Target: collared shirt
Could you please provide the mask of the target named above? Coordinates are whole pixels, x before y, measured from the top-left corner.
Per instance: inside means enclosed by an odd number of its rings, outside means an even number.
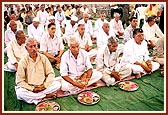
[[[128,41],[124,46],[123,57],[122,55],[121,63],[128,63],[133,64],[137,61],[141,63],[143,62],[141,61],[147,61],[149,58],[150,60],[149,53],[147,46],[147,43],[144,39],[143,42],[142,41],[141,45],[139,45],[134,41],[136,40],[132,39]]]
[[[30,24],[27,29],[28,30],[28,34],[29,38],[34,38],[39,42],[40,42],[40,38],[41,39],[44,32],[44,26],[40,24],[39,25],[36,29],[33,24]]]
[[[7,46],[9,42],[15,39],[16,39],[15,34],[11,29],[12,28],[8,28],[5,32],[5,45]]]
[[[58,54],[58,51],[63,50],[64,50],[64,46],[61,39],[59,38],[55,35],[54,34],[54,38],[51,38],[48,32],[47,32],[45,33],[44,33],[41,40],[40,41],[40,51],[44,52],[48,52],[50,54],[54,56]]]
[[[123,32],[124,32],[124,29],[121,21],[120,19],[117,23],[115,19],[112,19],[110,22],[110,29],[114,29],[115,34],[118,35],[119,35],[118,32],[118,31]]]
[[[75,33],[73,36],[77,37],[79,41],[80,47],[81,48],[85,48],[86,45],[92,46],[92,43],[91,38],[89,34],[85,32],[82,38],[78,31],[76,32]]]
[[[96,63],[97,61],[96,66],[97,64],[96,69],[101,72],[106,71],[106,72],[109,71],[109,75],[113,69],[114,70],[115,67],[118,63],[119,65],[118,52],[117,51],[115,52],[110,53],[109,49],[108,48],[107,46],[106,48],[102,48],[101,51],[100,49],[97,55],[96,61]]]
[[[19,62],[18,67],[16,74],[16,85],[27,89],[31,91],[33,91],[34,87],[37,86],[44,84],[44,85],[47,89],[52,82],[53,82],[55,75],[54,71],[48,59],[45,55],[38,53],[37,54],[36,62],[34,62],[32,58],[28,54]]]
[[[66,20],[66,18],[64,13],[63,10],[60,14],[60,12],[56,12],[55,16],[55,20],[58,21],[63,20],[61,21]]]
[[[150,39],[155,37],[155,34],[159,37],[161,38],[165,36],[164,35],[157,24],[156,23],[152,26],[150,27],[148,23],[145,23],[142,28],[144,32],[144,36],[146,40],[150,40]]]
[[[116,36],[115,35],[114,31],[110,30],[109,35],[106,34],[102,28],[99,33],[97,35],[97,47],[100,48],[105,48],[107,46],[108,38],[112,36]]]
[[[81,76],[83,73],[91,68],[93,68],[90,62],[90,60],[87,54],[87,52],[81,49],[80,48],[79,53],[77,59],[75,59],[75,58],[72,54],[70,50],[68,50],[63,54],[61,59],[60,70],[61,76],[73,76],[71,77]]]
[[[132,28],[131,24],[125,29],[123,37],[123,44],[124,44],[128,41],[133,38],[133,33],[134,29]]]
[[[84,20],[85,19],[81,19],[78,23],[81,23],[85,25],[85,32],[90,33],[88,34],[93,35],[93,30],[92,23],[89,19],[86,24]]]
[[[16,63],[17,62],[18,63],[27,53],[27,51],[25,47],[25,44],[19,45],[16,40],[15,38],[14,40],[10,41],[7,47],[7,51],[8,61],[9,62],[12,64]]]

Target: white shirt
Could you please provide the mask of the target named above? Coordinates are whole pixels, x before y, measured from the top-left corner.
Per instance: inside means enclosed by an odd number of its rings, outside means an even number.
[[[81,19],[78,23],[81,23],[85,25],[85,32],[90,33],[88,34],[93,35],[93,30],[92,23],[89,19],[86,24],[84,20],[85,19]]]
[[[91,68],[93,68],[90,62],[90,60],[87,54],[87,52],[81,49],[80,48],[79,53],[77,59],[75,59],[70,50],[68,50],[62,55],[60,67],[60,72],[61,76],[71,76],[73,77],[80,76],[86,71]]]
[[[77,23],[74,23],[76,24],[72,27],[71,23],[69,22],[71,21],[67,21],[66,25],[64,26],[67,26],[63,28],[65,28],[65,35],[69,36],[74,34],[76,32],[77,28]]]
[[[105,18],[103,22],[99,17],[99,19],[95,21],[94,32],[94,36],[96,36],[102,28],[104,22],[108,22]]]
[[[133,64],[137,61],[141,63],[143,62],[141,61],[148,61],[146,60],[150,59],[148,50],[147,45],[147,43],[144,39],[143,42],[142,41],[141,45],[139,45],[135,42],[134,38],[132,39],[127,42],[126,43],[124,46],[123,57],[122,55],[121,63],[128,63]]]
[[[21,20],[18,20],[14,22],[17,24],[17,30],[23,30],[23,26],[21,22],[19,21]],[[7,29],[11,27],[8,26],[10,25],[10,21],[7,25]]]
[[[133,38],[133,33],[134,29],[132,28],[131,24],[125,29],[123,37],[123,44],[124,44],[129,40]]]
[[[43,13],[40,9],[37,13],[37,17],[39,18],[41,24],[44,25],[45,25],[49,16],[49,15],[44,9]]]
[[[56,12],[55,17],[56,24],[57,23],[61,24],[60,23],[60,21],[63,21],[65,23],[66,22],[66,18],[64,13],[63,10],[60,14],[60,12]]]
[[[10,41],[7,47],[7,51],[8,61],[9,62],[12,64],[14,64],[16,61],[18,63],[27,53],[27,51],[25,47],[25,44],[19,45],[16,40],[15,38],[14,40]]]
[[[100,50],[99,51],[96,58],[96,69],[101,72],[104,72],[105,71],[110,74],[115,68],[116,70],[117,65],[118,67],[119,61],[118,56],[119,58],[118,54],[119,55],[117,51],[115,52],[110,53],[109,49],[108,48],[107,46],[105,49],[103,48]]]
[[[59,38],[58,38],[55,34],[53,39],[52,39],[47,31],[46,33],[44,33],[41,40],[40,41],[40,51],[44,52],[48,52],[50,54],[54,56],[58,54],[58,51],[63,50],[64,50],[64,46],[61,39]]]
[[[80,9],[81,12],[89,14],[89,9],[87,8],[84,9],[82,6]]]
[[[15,34],[11,29],[12,28],[8,28],[5,32],[5,41],[4,39],[5,43],[6,47],[7,46],[9,42],[15,39],[16,39]]]
[[[109,35],[106,34],[102,28],[97,35],[97,47],[100,48],[105,48],[107,46],[108,38],[112,36],[115,36],[115,33],[112,31],[109,32]]]
[[[91,38],[89,34],[85,32],[82,38],[78,31],[74,33],[76,34],[72,35],[74,36],[79,40],[80,48],[85,48],[86,45],[92,46],[92,43]]]
[[[165,36],[164,35],[156,23],[152,26],[150,27],[148,23],[145,23],[142,28],[144,32],[144,35],[146,40],[150,40],[150,39],[155,37],[155,34],[159,37],[161,38]]]
[[[44,26],[40,24],[39,25],[37,28],[37,30],[34,26],[33,23],[29,25],[27,29],[28,30],[28,34],[29,38],[34,38],[39,42],[40,42],[40,38],[41,39],[44,32]]]
[[[124,30],[121,20],[117,20],[119,21],[117,23],[115,19],[112,19],[110,22],[110,29],[114,29],[115,34],[118,35],[119,35],[118,32],[118,31],[123,32],[124,32]]]

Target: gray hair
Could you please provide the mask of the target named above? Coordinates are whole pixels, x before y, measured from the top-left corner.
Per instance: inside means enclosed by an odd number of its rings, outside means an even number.
[[[20,38],[20,35],[25,32],[23,30],[19,30],[15,32],[17,33],[15,35],[16,39]]]
[[[38,41],[34,38],[27,38],[25,42],[26,46],[28,46],[30,42],[36,42]]]
[[[117,42],[118,42],[118,38],[116,37],[110,36],[112,37],[108,38],[108,42],[107,45],[111,45]]]
[[[70,44],[74,44],[78,43],[79,45],[79,42],[75,36],[70,36],[70,37],[68,41],[68,46],[72,45]]]
[[[121,15],[118,13],[114,13],[114,17],[119,16]]]

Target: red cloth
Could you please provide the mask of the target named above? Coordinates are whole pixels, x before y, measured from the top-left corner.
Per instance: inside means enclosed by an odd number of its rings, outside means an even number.
[[[152,11],[152,6],[154,5],[150,4],[149,10]]]

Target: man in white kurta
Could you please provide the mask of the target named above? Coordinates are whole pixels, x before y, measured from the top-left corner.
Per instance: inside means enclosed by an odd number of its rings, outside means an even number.
[[[104,22],[102,28],[97,35],[96,39],[97,37],[97,44],[98,50],[101,48],[105,48],[107,45],[108,38],[112,36],[116,36],[115,35],[114,31],[110,30],[110,26],[108,22]]]
[[[115,13],[114,16],[114,20],[113,18],[110,22],[110,29],[113,29],[114,33],[115,31],[116,36],[121,37],[123,37],[124,31],[123,24],[122,26],[122,21],[120,19],[120,14],[119,13]]]
[[[121,80],[126,77],[130,76],[132,72],[131,68],[127,65],[125,64],[121,64],[119,61],[119,54],[117,50],[118,44],[118,39],[114,37],[110,37],[108,40],[108,44],[106,48],[104,50],[104,48],[100,50],[99,51],[96,58],[96,68],[98,72],[99,70],[102,74],[102,79],[106,84],[107,86],[112,85],[117,81]]]
[[[46,23],[48,19],[49,15],[47,12],[46,10],[45,12],[45,6],[43,5],[40,6],[41,9],[37,12],[37,16],[39,19],[40,23],[44,26]]]
[[[96,36],[102,28],[104,22],[109,22],[104,18],[106,18],[106,14],[104,12],[100,14],[100,18],[95,21],[94,32],[93,30],[94,36],[95,38]]]
[[[79,43],[77,39],[78,38],[73,37],[71,38],[70,38],[68,43],[69,47],[69,48],[62,56],[61,60],[60,73],[63,79],[61,83],[62,85],[61,89],[64,91],[68,91],[71,93],[73,93],[80,90],[85,88],[90,85],[98,81],[102,76],[101,72],[95,71],[97,70],[92,70],[93,68],[91,64],[88,56],[86,52],[86,51],[83,50],[79,48]]]
[[[42,99],[46,97],[51,98],[55,98],[56,96],[54,92],[55,92],[60,89],[61,83],[55,80],[54,81],[55,75],[54,71],[47,57],[37,52],[37,45],[35,39],[29,38],[28,38],[26,42],[26,48],[29,54],[26,55],[19,63],[18,69],[16,75],[16,85],[15,89],[17,97],[17,99],[22,100],[28,103],[33,103],[38,104]]]
[[[89,14],[85,13],[83,15],[83,19],[82,19],[77,23],[80,24],[84,24],[85,26],[85,32],[90,34],[92,40],[93,38],[93,29],[91,20],[89,20]]]
[[[69,37],[73,35],[76,31],[78,27],[77,23],[76,23],[78,20],[79,19],[75,16],[71,16],[71,20],[66,22],[66,24],[64,24],[62,28],[64,29],[64,33],[63,37],[62,37],[65,43],[69,43],[68,42]]]
[[[128,64],[129,64],[133,71],[134,72],[132,73],[137,75],[137,78],[140,78],[142,74],[147,74],[147,73],[149,74],[154,71],[158,69],[160,65],[156,62],[152,62],[149,56],[148,48],[147,47],[147,43],[144,39],[143,30],[138,28],[134,30],[133,35],[134,38],[128,41],[124,46],[124,50],[123,55],[121,61],[121,63]],[[147,63],[146,64],[146,66],[144,66],[143,62]]]
[[[155,18],[153,17],[149,17],[147,21],[148,22],[144,24],[142,28],[144,32],[145,38],[148,42],[150,39],[155,46],[156,44],[159,39],[160,38],[164,37],[164,35],[157,24],[155,22]]]
[[[77,31],[75,32],[73,36],[74,36],[78,39],[80,46],[80,48],[85,49],[83,50],[87,51],[87,53],[90,58],[94,56],[96,56],[97,52],[97,50],[96,49],[92,49],[92,41],[90,36],[88,32],[87,34],[85,31],[85,25],[83,24],[79,24],[78,27]]]
[[[13,72],[17,71],[18,64],[21,59],[27,54],[27,50],[25,48],[25,42],[26,38],[24,32],[21,30],[20,30],[16,32],[16,39],[13,40],[9,42],[8,46],[7,47],[7,52],[8,62],[4,65],[6,65],[6,70],[9,71],[13,71]]]
[[[5,37],[4,42],[5,40],[5,45],[7,46],[9,42],[15,39],[15,33],[17,30],[17,25],[14,20],[11,20],[10,23],[9,27],[11,28],[8,28],[5,32]]]
[[[41,25],[38,17],[34,17],[36,18],[33,18],[33,23],[29,25],[27,29],[29,38],[35,38],[40,44],[40,39],[41,39],[44,32],[44,27],[42,24]]]

